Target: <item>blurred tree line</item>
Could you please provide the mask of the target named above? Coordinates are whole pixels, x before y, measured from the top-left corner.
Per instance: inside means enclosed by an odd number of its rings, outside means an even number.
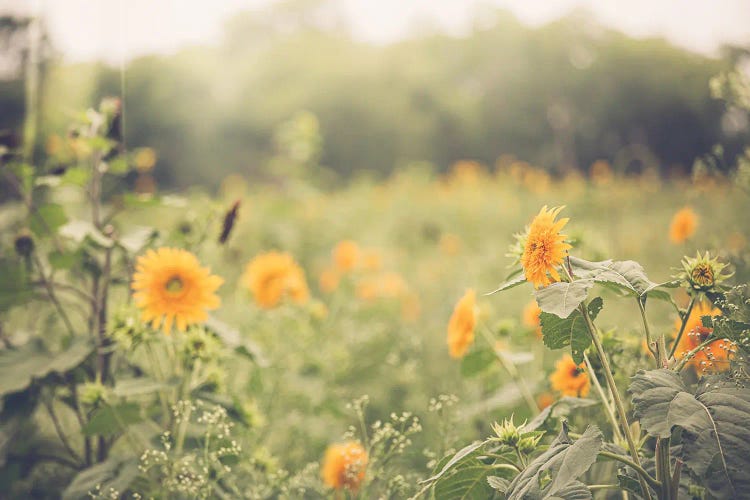
[[[71,113],[109,95],[124,96],[124,123],[127,146],[150,146],[158,150],[157,179],[162,186],[184,187],[196,183],[215,186],[231,172],[258,179],[287,172],[277,157],[303,152],[302,168],[324,165],[312,173],[331,172],[343,179],[359,174],[381,176],[406,163],[425,160],[444,170],[459,159],[473,159],[492,165],[500,155],[509,154],[559,173],[576,168],[586,171],[596,159],[607,159],[619,170],[659,167],[662,172],[688,172],[695,158],[707,153],[719,142],[731,153],[748,137],[747,126],[727,127],[724,105],[710,97],[709,78],[732,67],[739,51],[726,50],[722,58],[710,58],[677,48],[660,39],[634,39],[600,26],[580,11],[536,29],[525,26],[504,10],[485,11],[468,36],[455,37],[433,32],[382,47],[358,42],[339,24],[320,14],[325,2],[282,3],[265,11],[238,14],[226,24],[223,42],[215,47],[192,47],[173,55],[139,57],[120,69],[98,64],[52,65],[45,80],[41,110],[43,134],[62,133]],[[1,107],[19,104],[17,95],[3,93]],[[310,142],[305,146],[287,144],[296,133]]]

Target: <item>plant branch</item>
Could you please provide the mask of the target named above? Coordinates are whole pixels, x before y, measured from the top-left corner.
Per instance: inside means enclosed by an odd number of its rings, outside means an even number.
[[[71,446],[53,409],[52,402],[45,400],[44,405],[52,421],[57,434],[62,444],[66,450],[71,456],[74,460],[80,464],[82,461],[80,457]]]
[[[46,276],[41,261],[35,252],[33,255],[33,260],[39,272],[41,283],[45,288],[50,299],[54,305],[67,328],[71,337],[75,337],[75,330],[65,310],[57,297],[52,283]]]
[[[670,351],[669,356],[670,360],[675,354],[678,345],[684,332],[686,325],[696,301],[695,295],[692,296],[685,314],[682,319],[681,326],[677,336]]]
[[[709,335],[706,340],[685,354],[679,362],[674,366],[673,370],[678,372],[682,370],[687,363],[700,351],[705,347],[715,341],[720,339],[712,335]]]
[[[595,388],[606,410],[606,412],[610,420],[615,438],[621,441],[624,439],[621,432],[613,409],[610,404],[609,398],[607,398],[599,382],[594,370],[586,353],[584,351],[584,358],[589,375],[589,377],[593,382]]]
[[[638,304],[644,328],[646,338],[647,346],[649,350],[652,354],[656,363],[656,367],[658,368],[661,366],[659,356],[659,350],[652,347],[653,342],[650,329],[645,311],[645,307],[640,297],[637,297],[636,300]]]
[[[622,455],[605,451],[599,451],[598,455],[602,457],[609,458],[620,462],[632,468],[638,473],[640,478],[657,491],[661,488],[661,483],[655,479],[641,466],[633,461]]]

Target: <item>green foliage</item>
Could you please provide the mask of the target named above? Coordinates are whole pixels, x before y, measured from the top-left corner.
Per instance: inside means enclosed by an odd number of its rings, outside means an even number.
[[[567,425],[563,424],[562,430],[546,451],[533,460],[524,471],[519,474],[511,483],[506,492],[507,500],[522,499],[565,498],[592,498],[586,486],[577,481],[593,464],[602,445],[602,435],[596,426],[589,426],[581,437],[574,442],[568,437]]]
[[[79,473],[62,493],[62,499],[67,500],[78,500],[89,497],[89,492],[99,491],[106,495],[114,493],[117,497],[128,488],[138,475],[137,461],[131,458],[114,457],[108,460],[93,466]]]
[[[750,462],[747,450],[750,443],[750,432],[746,424],[750,414],[750,388],[716,378],[710,378],[702,382],[693,395],[684,384],[678,373],[671,370],[661,369],[637,373],[630,388],[635,406],[635,415],[649,434],[665,438],[670,436],[676,426],[682,429],[682,445],[680,455],[685,464],[705,485],[710,493],[718,498],[737,498],[750,488],[747,472]]]
[[[577,309],[565,318],[561,318],[557,315],[548,313],[543,311],[540,315],[544,344],[551,349],[560,349],[570,346],[573,359],[577,365],[584,361],[584,352],[591,344],[591,337],[583,315]],[[601,297],[597,297],[588,304],[587,309],[590,317],[593,321],[604,306]]]
[[[548,286],[534,290],[535,296],[538,304],[543,312],[554,315],[562,319],[568,318],[573,311],[586,299],[589,290],[593,285],[593,281],[582,280],[577,281],[552,283]]]

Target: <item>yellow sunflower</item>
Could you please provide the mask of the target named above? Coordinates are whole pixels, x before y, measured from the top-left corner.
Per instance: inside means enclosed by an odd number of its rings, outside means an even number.
[[[303,269],[298,265],[290,254],[273,251],[256,256],[247,264],[243,278],[244,282],[253,295],[257,304],[264,308],[269,309],[278,305],[284,298],[288,298],[297,303],[305,303],[309,298],[309,291]]]
[[[556,217],[564,207],[559,207],[548,210],[545,205],[532,222],[527,235],[521,262],[527,280],[533,284],[535,288],[548,285],[553,281],[559,281],[560,277],[556,269],[562,263],[567,251],[572,247],[564,241],[568,237],[559,233],[570,219],[566,218],[555,221]]]
[[[185,331],[189,325],[202,322],[207,319],[207,310],[216,309],[220,304],[220,298],[214,293],[223,282],[222,278],[210,274],[210,270],[201,266],[196,257],[186,250],[171,248],[160,248],[156,250],[148,250],[145,254],[138,257],[132,285],[135,301],[141,311],[143,321],[150,322],[155,329],[161,325],[164,332],[169,334],[174,323],[179,331]]]
[[[346,443],[330,445],[326,450],[321,469],[321,475],[323,480],[326,485],[337,490],[345,488],[355,492],[364,478],[368,461],[368,457],[366,451],[359,443],[351,441]]]
[[[451,357],[455,358],[459,358],[463,357],[470,346],[474,341],[476,321],[476,295],[474,290],[469,289],[457,303],[448,324],[447,331],[447,341]]]

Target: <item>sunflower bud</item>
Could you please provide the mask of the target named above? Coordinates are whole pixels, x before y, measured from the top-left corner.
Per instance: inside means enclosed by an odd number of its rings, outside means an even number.
[[[31,233],[27,230],[21,230],[16,237],[14,243],[16,253],[20,256],[25,257],[29,257],[33,253],[34,249],[34,242]]]
[[[540,441],[544,434],[543,432],[537,432],[533,433],[525,433],[521,438],[518,443],[517,447],[520,453],[527,455],[533,452],[537,447]]]
[[[492,429],[495,433],[496,437],[491,439],[505,445],[512,447],[516,447],[521,439],[521,427],[516,427],[513,422],[513,418],[504,420],[502,425],[496,422],[492,423]]]
[[[707,251],[703,257],[698,251],[695,258],[684,257],[682,263],[682,269],[678,277],[688,289],[698,292],[702,292],[715,291],[721,287],[721,283],[734,274],[732,273],[722,273],[728,264],[720,263],[717,258],[712,258]]]
[[[87,382],[82,385],[79,390],[79,399],[83,404],[95,407],[99,405],[107,400],[107,387],[100,382]]]

